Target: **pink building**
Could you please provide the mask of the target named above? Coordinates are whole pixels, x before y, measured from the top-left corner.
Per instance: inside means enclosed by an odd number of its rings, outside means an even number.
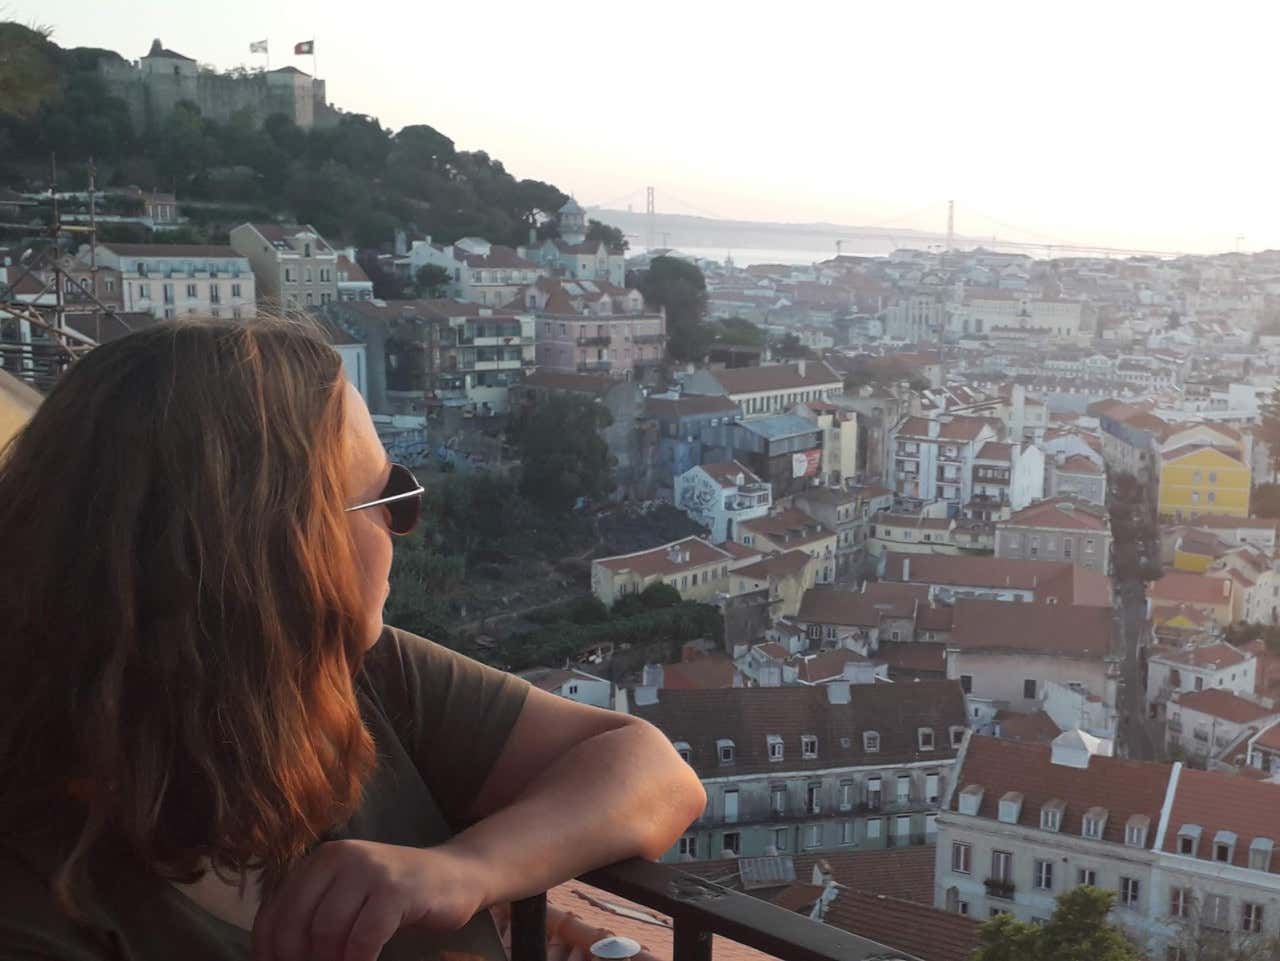
[[[560,280],[544,278],[524,290],[519,298],[520,306],[536,314],[536,358],[539,369],[546,371],[601,373],[620,378],[641,377],[645,368],[659,364],[664,360],[667,336],[664,313],[644,313],[642,299],[637,291],[613,286],[603,282]]]

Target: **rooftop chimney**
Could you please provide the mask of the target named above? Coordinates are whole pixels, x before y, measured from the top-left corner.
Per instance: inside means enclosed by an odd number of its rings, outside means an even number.
[[[1063,732],[1052,741],[1051,762],[1057,765],[1087,770],[1091,756],[1112,756],[1113,746],[1111,741],[1095,737],[1077,728]]]
[[[826,685],[829,704],[849,704],[851,696],[851,683],[844,681],[833,682]]]
[[[910,557],[903,557],[902,562],[902,582],[910,582]]]
[[[799,377],[806,377],[807,361],[803,358],[798,361],[797,366]]]

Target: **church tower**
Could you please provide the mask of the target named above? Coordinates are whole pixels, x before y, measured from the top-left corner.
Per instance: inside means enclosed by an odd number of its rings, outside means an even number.
[[[558,217],[561,238],[566,244],[575,245],[580,244],[585,241],[586,233],[586,214],[582,207],[572,198],[559,210]]]

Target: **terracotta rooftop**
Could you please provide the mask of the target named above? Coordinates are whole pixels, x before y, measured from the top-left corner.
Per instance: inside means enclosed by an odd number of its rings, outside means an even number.
[[[1251,517],[1246,518],[1215,514],[1202,514],[1195,519],[1195,526],[1201,528],[1234,530],[1239,529],[1276,531],[1280,526],[1280,520],[1275,519]]]
[[[884,684],[850,685],[848,703],[831,703],[839,687],[821,686],[754,687],[713,690],[658,690],[657,703],[645,705],[632,698],[631,713],[656,725],[669,739],[689,744],[692,765],[700,777],[755,774],[773,771],[803,771],[873,763],[886,765],[954,758],[949,729],[966,724],[963,694],[957,682],[940,680],[898,685]],[[769,735],[782,737],[785,758],[780,762],[769,760]],[[817,737],[817,757],[803,758],[800,739],[807,734]],[[921,727],[933,730],[935,750],[922,751],[916,734]],[[717,743],[726,739],[733,744],[733,762],[721,765]],[[879,734],[878,750],[868,752],[864,734],[873,731]]]
[[[972,735],[961,767],[956,771],[955,786],[949,810],[958,811],[960,793],[971,784],[984,788],[977,816],[996,821],[999,801],[1007,792],[1019,792],[1023,797],[1017,824],[1039,830],[1041,810],[1051,800],[1065,801],[1059,833],[1081,837],[1085,811],[1098,806],[1108,811],[1101,839],[1123,845],[1126,823],[1133,814],[1150,818],[1145,847],[1153,846],[1172,765],[1093,755],[1084,769],[1052,763],[1052,746]]]
[[[363,269],[356,263],[344,255],[340,255],[336,262],[335,271],[338,275],[338,282],[368,282],[369,278]]]
[[[1001,522],[1001,526],[1042,528],[1101,532],[1109,529],[1109,519],[1104,509],[1074,497],[1060,496],[1037,502],[1012,514],[1007,521]]]
[[[1187,444],[1171,450],[1162,452],[1161,457],[1163,461],[1167,462],[1175,460],[1204,451],[1213,452],[1225,460],[1233,462],[1239,466],[1243,466],[1241,459],[1237,454],[1221,447],[1207,444]]]
[[[923,585],[901,584],[882,581],[867,583],[862,591],[852,591],[827,588],[811,588],[803,595],[796,619],[803,622],[862,627],[877,627],[882,617],[903,618],[911,617],[919,606],[928,606],[928,587]]]
[[[1116,641],[1114,615],[1111,607],[1090,607],[1060,604],[1018,604],[1001,601],[962,598],[955,601],[953,628],[949,644],[963,650],[1009,650],[1040,654],[1098,659],[1111,655]]]
[[[843,377],[822,361],[808,361],[805,365],[805,374],[800,373],[799,364],[781,364],[717,370],[711,373],[730,396],[763,392],[843,385]]]
[[[1208,688],[1200,691],[1181,693],[1176,699],[1176,705],[1182,708],[1196,711],[1237,724],[1249,724],[1271,716],[1276,712],[1224,689]]]
[[[666,575],[680,572],[730,559],[729,555],[719,548],[697,537],[691,537],[645,551],[630,554],[598,559],[593,562],[616,572],[630,571],[639,576]]]
[[[601,395],[606,393],[618,383],[607,376],[538,370],[525,377],[523,387]]]
[[[996,713],[995,721],[999,726],[1000,738],[1032,743],[1049,744],[1063,732],[1043,710],[1028,713],[1020,713],[1002,710]]]
[[[188,258],[211,259],[224,258],[242,260],[248,259],[229,245],[173,244],[136,244],[109,242],[99,244],[99,250],[108,250],[118,255],[127,257]]]
[[[663,690],[711,690],[734,687],[742,683],[739,671],[731,658],[719,651],[688,660],[663,665]]]
[[[758,476],[738,461],[734,460],[729,462],[705,463],[700,465],[700,469],[707,474],[724,488],[728,489],[738,486],[737,476],[741,475],[743,479],[742,484],[758,484],[762,482]]]
[[[1055,470],[1059,473],[1097,475],[1104,475],[1104,469],[1083,455],[1070,455],[1060,464],[1055,465]]]
[[[1111,604],[1111,581],[1105,575],[1064,562],[1044,561],[1022,561],[984,556],[909,554],[891,551],[885,553],[884,579],[888,581],[902,581],[905,568],[911,583],[939,586],[996,589],[1004,588],[1033,591],[1036,601],[1045,602],[1052,598],[1054,603],[1095,606]]]
[[[677,398],[647,397],[645,403],[646,413],[654,417],[675,419],[690,416],[729,413],[737,411],[737,405],[725,395],[701,395],[685,394]]]
[[[801,550],[792,550],[784,553],[774,553],[755,563],[736,569],[734,573],[738,576],[761,580],[771,577],[785,577],[802,572],[812,559],[808,554]]]
[[[949,531],[952,524],[952,519],[943,517],[936,517],[914,514],[899,514],[884,512],[876,516],[876,523],[880,526]]]
[[[1149,590],[1149,595],[1153,602],[1198,604],[1216,606],[1230,603],[1232,582],[1195,573],[1177,571],[1169,571],[1152,583]]]
[[[1280,825],[1276,815],[1280,808],[1280,785],[1264,782],[1227,773],[1202,771],[1184,767],[1175,790],[1163,850],[1170,853],[1179,853],[1179,835],[1185,825],[1194,825],[1200,827],[1200,837],[1193,856],[1201,860],[1216,861],[1215,838],[1221,832],[1229,832],[1236,837],[1229,863],[1242,868],[1249,868],[1250,847],[1255,840],[1261,838],[1280,844]],[[1270,873],[1280,873],[1280,856],[1272,854],[1269,865]]]
[[[763,535],[776,544],[800,546],[834,536],[834,534],[816,520],[804,512],[794,508],[789,508],[773,514],[741,522],[738,528],[748,530],[757,535]]]
[[[817,653],[796,655],[789,660],[790,665],[797,669],[797,679],[802,682],[812,684],[841,677],[847,663],[866,663],[868,659],[857,652],[845,649],[835,649]]]
[[[1178,648],[1166,646],[1156,646],[1149,651],[1149,659],[1159,658],[1160,660],[1190,668],[1200,668],[1216,670],[1238,666],[1247,660],[1248,656],[1233,646],[1225,642],[1191,648]]]
[[[983,460],[991,460],[1003,462],[1011,462],[1013,455],[1013,445],[1006,443],[990,441],[984,444],[977,454],[977,458]]]
[[[1216,623],[1212,616],[1193,606],[1182,604],[1174,605],[1157,605],[1152,607],[1152,623],[1158,626],[1179,618],[1185,619],[1195,627],[1202,628],[1208,627]]]
[[[944,674],[946,669],[945,644],[941,642],[891,641],[880,641],[876,660],[888,665],[891,675],[897,673],[908,675],[915,673],[932,672]]]
[[[924,961],[967,961],[977,946],[980,921],[923,904],[858,890],[840,892],[826,910],[825,923],[906,952]]]

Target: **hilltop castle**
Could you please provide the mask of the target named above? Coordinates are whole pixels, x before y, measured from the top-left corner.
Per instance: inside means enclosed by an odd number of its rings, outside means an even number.
[[[166,48],[156,38],[147,54],[135,62],[104,58],[99,61],[98,69],[111,92],[127,102],[134,124],[143,131],[168,115],[180,101],[190,101],[198,106],[204,117],[225,123],[235,114],[245,112],[258,124],[274,113],[286,114],[298,127],[309,128],[336,123],[340,113],[325,101],[325,83],[291,66],[268,71],[218,73],[188,57]]]

